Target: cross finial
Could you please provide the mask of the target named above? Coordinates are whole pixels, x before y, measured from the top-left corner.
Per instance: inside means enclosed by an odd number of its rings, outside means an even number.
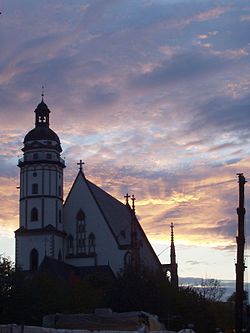
[[[79,163],[76,164],[79,165],[79,170],[82,171],[82,167],[85,163],[81,160],[80,159]]]
[[[44,92],[44,86],[42,86],[42,95],[41,93],[42,100],[43,102]]]
[[[135,203],[136,197],[135,199],[134,193],[131,197],[132,203],[132,209],[135,213]]]
[[[170,226],[171,230],[171,242],[175,241],[174,240],[174,225],[172,222]]]
[[[126,199],[126,205],[130,204],[129,203],[128,200],[130,196],[128,193],[123,197]]]

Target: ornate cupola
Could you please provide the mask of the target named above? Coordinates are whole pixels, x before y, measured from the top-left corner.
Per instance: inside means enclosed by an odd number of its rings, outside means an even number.
[[[45,103],[44,104],[43,97],[41,102],[37,107],[35,111],[34,111],[36,115],[36,127],[39,126],[44,126],[49,127],[49,115],[50,111]]]
[[[35,127],[27,133],[24,139],[23,156],[18,162],[18,166],[20,169],[20,227],[16,232],[17,251],[16,258],[17,263],[25,270],[36,268],[41,262],[45,254],[54,258],[63,258],[63,239],[64,235],[63,230],[63,170],[65,166],[65,162],[60,156],[62,149],[58,135],[49,127],[49,119],[50,111],[43,99],[42,93],[42,99],[35,110]],[[18,255],[19,251],[22,255]]]
[[[21,150],[25,151],[32,147],[34,144],[34,140],[38,145],[38,141],[40,144],[47,145],[51,145],[53,141],[53,148],[57,150],[59,153],[62,151],[60,142],[59,138],[55,132],[51,129],[49,127],[49,115],[51,111],[49,109],[42,99],[42,100],[38,105],[34,112],[35,112],[35,128],[28,132],[24,139],[24,148]]]

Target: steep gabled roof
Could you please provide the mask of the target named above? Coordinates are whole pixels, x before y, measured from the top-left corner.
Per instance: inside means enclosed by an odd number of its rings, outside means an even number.
[[[120,247],[128,248],[129,250],[131,243],[131,222],[135,215],[129,205],[124,204],[102,189],[87,179],[86,178],[81,170],[80,170],[75,180],[65,201],[65,205],[75,185],[78,180],[85,182],[90,191],[91,194],[110,229]],[[161,264],[145,234],[137,218],[135,218],[138,235],[147,244],[149,248],[156,260],[161,266]]]
[[[131,211],[128,207],[112,196],[93,183],[88,180],[86,180],[89,188],[95,200],[105,219],[109,225],[115,237],[120,245],[126,245],[130,244],[131,219]]]

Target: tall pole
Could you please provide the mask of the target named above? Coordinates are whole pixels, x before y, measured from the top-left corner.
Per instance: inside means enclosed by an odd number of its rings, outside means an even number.
[[[242,333],[243,327],[243,312],[244,290],[244,272],[245,268],[244,257],[244,247],[245,243],[244,224],[245,211],[244,204],[244,186],[246,182],[245,178],[242,172],[238,174],[239,190],[239,207],[237,208],[238,222],[238,234],[236,238],[237,246],[237,252],[236,275],[236,290],[235,313],[235,327],[236,333]]]

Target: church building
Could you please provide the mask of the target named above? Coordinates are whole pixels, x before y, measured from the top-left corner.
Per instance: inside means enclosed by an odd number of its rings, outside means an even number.
[[[125,195],[125,204],[119,201],[86,178],[83,168],[84,163],[80,160],[78,164],[79,169],[74,182],[65,200],[63,194],[65,160],[61,158],[62,149],[59,137],[50,127],[50,111],[44,101],[42,95],[42,100],[35,110],[35,127],[26,134],[23,143],[23,157],[17,162],[20,169],[20,227],[15,231],[16,247],[16,264],[25,271],[37,271],[46,258],[50,258],[57,262],[61,262],[76,267],[108,267],[115,275],[128,265],[142,265],[154,270],[164,270],[143,230],[135,214],[134,196]]]

